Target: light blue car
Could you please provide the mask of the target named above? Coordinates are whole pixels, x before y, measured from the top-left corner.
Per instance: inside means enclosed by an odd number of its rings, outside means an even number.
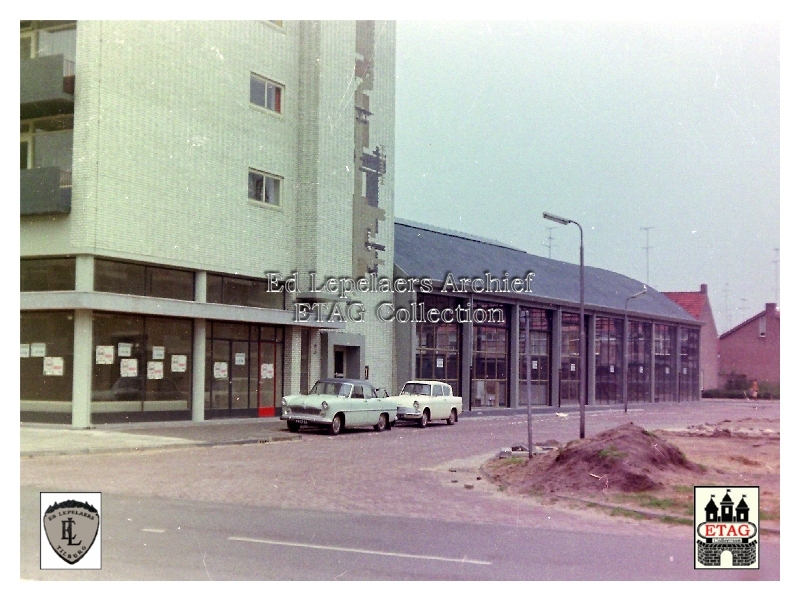
[[[286,420],[289,431],[296,432],[303,426],[309,426],[326,428],[331,435],[338,435],[343,428],[370,426],[379,432],[392,427],[397,417],[397,403],[387,402],[385,397],[380,397],[371,383],[365,380],[335,378],[318,380],[308,395],[295,395],[284,397],[281,403],[282,409],[281,420]]]

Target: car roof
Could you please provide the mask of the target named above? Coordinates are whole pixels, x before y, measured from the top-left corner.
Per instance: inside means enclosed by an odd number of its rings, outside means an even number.
[[[405,383],[416,383],[431,384],[446,385],[450,386],[451,385],[444,382],[436,380],[410,380]]]
[[[318,382],[329,383],[348,383],[356,385],[364,385],[369,386],[374,388],[374,385],[370,382],[366,380],[353,379],[345,378],[327,378],[323,379],[319,379]]]

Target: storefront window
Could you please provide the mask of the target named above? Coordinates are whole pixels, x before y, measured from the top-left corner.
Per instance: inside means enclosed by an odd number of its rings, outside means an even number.
[[[460,340],[459,325],[455,323],[443,323],[421,323],[417,325],[416,375],[420,379],[431,379],[446,382],[452,387],[456,395],[460,395]],[[447,308],[455,309],[461,299],[435,295],[421,295],[420,301],[424,303],[426,310],[437,307],[440,311]]]
[[[561,363],[559,373],[559,387],[560,405],[573,404],[578,404],[580,400],[579,392],[580,386],[580,338],[579,315],[565,312],[562,316],[561,337]]]
[[[520,312],[519,333],[519,391],[518,402],[519,406],[527,406],[528,398],[528,375],[525,368],[528,349],[526,343],[526,320],[530,318],[529,332],[530,362],[531,405],[545,405],[549,404],[550,354],[550,321],[546,310],[538,309],[528,309],[522,308]]]
[[[194,273],[190,271],[100,259],[95,259],[95,291],[118,293],[132,295],[158,297],[194,301]]]
[[[159,317],[95,313],[93,320],[93,369],[92,406],[93,420],[116,420],[113,415],[124,413],[153,413],[153,418],[162,419],[165,413],[171,413],[177,417],[189,418],[191,406],[192,355],[192,324],[190,320]]]
[[[71,412],[73,356],[74,317],[72,312],[22,312],[20,318],[20,386],[21,412]]]
[[[604,404],[618,403],[622,401],[622,358],[623,320],[604,317],[597,317],[595,335],[595,403]]]
[[[655,379],[655,402],[674,401],[676,392],[676,340],[677,327],[661,324],[654,324]]]
[[[283,292],[266,292],[266,280],[243,278],[209,274],[207,278],[206,301],[212,303],[278,309],[284,309],[284,297]]]
[[[628,401],[650,401],[650,380],[651,374],[650,363],[651,359],[652,329],[650,323],[633,320],[629,322],[628,376]]]
[[[681,354],[679,376],[679,399],[682,401],[699,399],[699,345],[700,331],[696,329],[681,328]]]
[[[478,324],[473,324],[473,352],[472,407],[508,407],[508,377],[509,321],[506,307],[500,305],[478,302],[474,302],[474,310],[483,309],[489,314],[490,310],[499,310],[503,316],[502,322]]]

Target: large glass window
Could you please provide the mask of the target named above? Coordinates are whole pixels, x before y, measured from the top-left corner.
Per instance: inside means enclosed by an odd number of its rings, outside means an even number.
[[[72,380],[73,358],[74,323],[72,312],[22,312],[20,316],[20,395],[22,412],[65,412],[71,410],[68,404],[60,408],[51,403],[70,403],[72,399]]]
[[[205,407],[207,416],[211,418],[237,415],[248,416],[274,416],[278,414],[280,401],[283,393],[283,354],[284,332],[283,327],[261,326],[236,323],[210,322],[207,327]]]
[[[265,108],[278,113],[282,113],[282,104],[283,86],[251,72],[250,85],[250,102],[260,107]]]
[[[190,320],[159,317],[97,313],[93,317],[93,363],[92,414],[105,415],[115,413],[140,413],[155,412],[154,419],[168,410],[188,419],[191,404],[192,356],[192,324]]]
[[[695,329],[681,328],[681,353],[679,377],[679,399],[683,401],[699,399],[699,353],[700,329]]]
[[[459,325],[455,323],[443,323],[421,323],[417,324],[416,374],[418,379],[433,379],[449,383],[453,389],[460,390],[460,340]],[[424,303],[426,310],[437,307],[440,311],[448,308],[455,309],[461,299],[437,295],[420,295],[420,301]]]
[[[33,291],[48,291],[75,290],[75,258],[60,258],[22,259],[20,263],[20,291],[24,292]]]
[[[38,57],[62,54],[65,59],[74,64],[76,53],[76,25],[74,21],[21,21],[21,32],[20,59],[24,60]]]
[[[283,292],[267,292],[265,280],[243,278],[209,274],[207,280],[206,301],[212,303],[279,309],[284,309],[284,299]]]
[[[473,308],[473,365],[472,388],[472,407],[503,407],[508,406],[508,365],[509,343],[509,321],[506,306],[479,302],[475,302]],[[482,308],[488,315],[490,310],[500,311],[503,317],[502,322],[478,324],[475,321],[475,311]]]
[[[549,405],[550,355],[550,322],[547,311],[540,309],[530,309],[522,308],[520,312],[519,335],[519,388],[518,405],[527,407],[528,397],[526,363],[529,344],[530,350],[531,405]],[[530,317],[530,337],[526,343],[526,321]]]
[[[617,403],[622,401],[622,358],[623,320],[597,316],[595,334],[595,402],[599,404]]]
[[[99,291],[133,295],[159,297],[186,300],[194,300],[194,272],[188,271],[101,259],[95,259],[95,290]]]
[[[561,363],[559,371],[559,396],[561,405],[572,404],[579,404],[580,400],[579,392],[580,386],[580,339],[579,314],[568,313],[564,312],[562,316],[561,335]]]
[[[676,383],[677,375],[675,371],[676,357],[677,328],[664,324],[654,324],[655,379],[655,401],[676,401]]]
[[[651,371],[650,367],[652,336],[652,328],[650,323],[632,320],[629,323],[628,377],[628,401],[650,401],[650,383]]]

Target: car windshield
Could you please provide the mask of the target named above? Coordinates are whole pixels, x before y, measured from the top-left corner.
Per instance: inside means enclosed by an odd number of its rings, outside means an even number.
[[[335,395],[345,397],[349,397],[352,385],[347,383],[318,381],[313,387],[310,393],[312,395],[322,395],[320,394]]]
[[[429,384],[415,383],[406,383],[401,391],[401,395],[422,395],[431,396],[431,387]]]

